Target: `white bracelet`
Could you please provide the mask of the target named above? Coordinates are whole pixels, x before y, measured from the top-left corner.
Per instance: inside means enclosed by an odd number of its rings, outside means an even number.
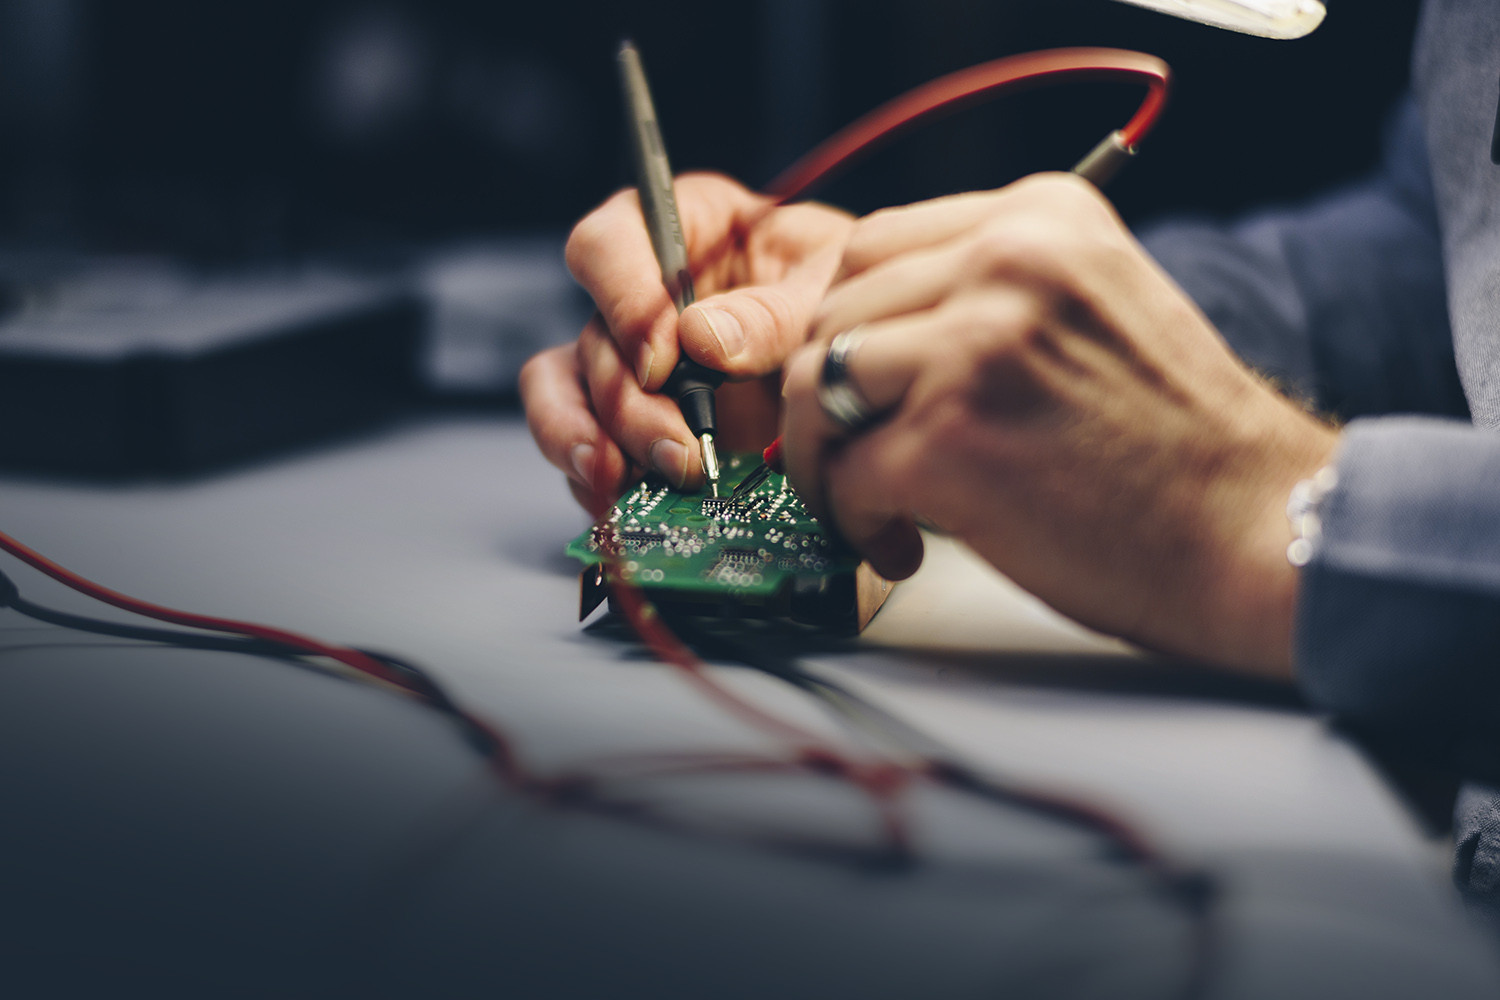
[[[1286,512],[1295,537],[1286,549],[1286,557],[1292,566],[1300,568],[1312,560],[1321,537],[1320,506],[1337,485],[1337,470],[1332,466],[1324,466],[1312,478],[1299,481],[1293,488],[1287,501]]]

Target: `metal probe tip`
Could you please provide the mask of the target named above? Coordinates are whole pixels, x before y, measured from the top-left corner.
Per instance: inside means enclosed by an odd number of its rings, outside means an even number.
[[[714,498],[719,497],[719,483],[721,476],[720,466],[712,433],[704,432],[699,438],[701,449],[703,470],[711,488]]]

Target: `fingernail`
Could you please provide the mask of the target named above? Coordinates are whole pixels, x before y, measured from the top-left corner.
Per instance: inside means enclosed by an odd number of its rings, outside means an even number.
[[[699,311],[718,343],[725,360],[733,359],[745,348],[745,334],[739,322],[732,314],[719,310],[705,308]]]
[[[571,449],[570,456],[578,480],[585,486],[592,489],[593,485],[592,480],[596,451],[594,445],[587,443],[581,443],[576,445]]]
[[[659,439],[650,446],[649,455],[652,466],[675,486],[680,487],[686,482],[689,450],[680,442],[669,439]]]
[[[638,357],[637,366],[637,376],[639,384],[645,389],[651,374],[651,370],[655,352],[653,347],[649,344],[644,344]]]

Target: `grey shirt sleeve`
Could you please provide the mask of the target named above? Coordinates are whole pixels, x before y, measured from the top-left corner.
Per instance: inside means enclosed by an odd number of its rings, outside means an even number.
[[[1164,223],[1142,232],[1142,243],[1197,303],[1247,363],[1289,385],[1324,410],[1344,417],[1397,412],[1467,416],[1467,407],[1457,375],[1447,311],[1440,238],[1419,113],[1414,101],[1406,100],[1391,117],[1381,168],[1368,178],[1297,209],[1266,212],[1229,225],[1186,220]]]
[[[1143,241],[1250,364],[1295,386],[1325,409],[1350,419],[1338,455],[1339,485],[1324,503],[1322,545],[1303,573],[1294,656],[1301,685],[1311,702],[1347,719],[1440,746],[1445,756],[1492,759],[1500,734],[1500,436],[1470,424],[1454,361],[1441,250],[1419,114],[1410,101],[1392,118],[1382,170],[1364,181],[1298,210],[1267,213],[1223,228],[1200,222],[1174,222],[1143,234]]]
[[[1500,436],[1461,422],[1412,417],[1355,420],[1345,429],[1337,458],[1339,481],[1322,505],[1323,536],[1314,559],[1302,570],[1295,657],[1301,685],[1311,701],[1383,732],[1440,744],[1446,757],[1491,774],[1491,757],[1500,737],[1500,445]]]

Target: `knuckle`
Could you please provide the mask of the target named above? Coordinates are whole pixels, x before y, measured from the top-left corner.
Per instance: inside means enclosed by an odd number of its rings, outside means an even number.
[[[541,375],[547,362],[542,353],[533,356],[524,363],[518,375],[518,390],[524,406],[530,406],[530,398],[536,387],[537,380]]]
[[[1118,218],[1112,205],[1097,186],[1073,173],[1061,172],[1049,172],[1032,175],[1014,183],[1010,189],[1016,205],[1049,212],[1058,216],[1099,221],[1114,220]]]
[[[677,175],[674,181],[674,186],[684,193],[700,193],[713,197],[737,194],[746,191],[744,187],[722,172],[707,170],[694,170]]]
[[[611,235],[615,225],[614,221],[624,204],[638,197],[632,189],[621,189],[575,224],[565,244],[564,251],[565,262],[571,274],[581,281],[588,270],[589,263],[608,250],[612,242]]]
[[[597,209],[577,222],[570,233],[564,248],[564,258],[569,271],[575,278],[579,278],[602,241],[603,222],[600,218],[600,213]]]
[[[585,260],[591,255],[591,249],[596,243],[592,214],[578,221],[569,234],[564,246],[564,262],[573,278],[578,279]]]
[[[789,398],[811,394],[814,390],[822,362],[822,352],[816,345],[808,345],[798,350],[792,357],[786,368],[786,374],[782,392],[784,397]]]
[[[1045,204],[1070,211],[1097,213],[1101,207],[1107,207],[1108,203],[1095,185],[1073,173],[1053,171],[1035,174],[1018,181],[1015,186],[1016,190],[1024,194],[1027,200],[1033,203]]]
[[[882,248],[888,243],[888,236],[901,212],[900,208],[885,208],[877,211],[859,220],[854,226],[844,247],[843,260],[843,272],[846,276],[862,272],[879,263],[883,256]]]
[[[955,348],[968,355],[969,371],[1017,362],[1042,345],[1047,335],[1048,310],[1046,304],[1034,295],[1022,294],[966,297],[956,301],[948,308],[946,320],[954,329]]]
[[[748,333],[761,329],[773,334],[792,330],[797,323],[797,311],[784,295],[769,289],[748,298],[753,315],[743,326]]]
[[[955,457],[963,453],[957,449],[972,443],[975,427],[979,424],[970,400],[960,395],[933,402],[923,413],[920,425],[920,437],[908,448],[897,471],[904,488],[908,506],[915,508],[931,506],[932,498],[946,493],[944,484],[950,481]]]
[[[610,304],[607,326],[612,339],[623,346],[634,346],[649,339],[654,321],[663,308],[669,306],[664,288],[660,287],[637,287],[623,293]]]
[[[618,380],[606,379],[590,379],[588,393],[590,402],[601,425],[613,430],[620,428],[625,408],[624,397]]]
[[[1095,185],[1071,173],[1055,173],[1032,178],[1038,197],[1036,207],[1047,214],[1054,226],[1085,244],[1116,242],[1125,228],[1114,208]]]
[[[997,279],[1026,284],[1051,283],[1064,263],[1067,255],[1062,238],[1055,228],[1042,219],[1027,214],[1004,217],[981,228],[972,241],[968,256],[969,267],[984,279],[993,280]]]
[[[929,482],[921,455],[922,447],[898,447],[887,449],[883,452],[879,473],[887,484],[892,499],[900,507],[912,506],[923,483]],[[924,446],[932,439],[924,427],[917,440]]]
[[[1044,297],[1078,294],[1090,274],[1115,265],[1117,257],[1125,251],[1126,245],[1113,230],[1089,225],[1078,225],[1051,212],[1025,212],[992,222],[976,236],[969,252],[968,267],[980,280],[1023,286]]]
[[[518,375],[518,391],[523,403],[529,407],[537,400],[546,400],[548,383],[556,381],[556,375],[566,364],[566,353],[575,350],[574,344],[567,344],[543,350],[535,354],[524,363]]]
[[[971,242],[966,255],[969,268],[983,277],[1007,277],[1022,271],[1025,259],[1021,241],[1017,239],[1014,225],[992,225],[983,227]]]
[[[954,300],[943,308],[945,324],[951,326],[957,339],[962,343],[971,339],[975,333],[985,331],[995,325],[995,319],[990,309],[986,308],[982,300],[976,297],[966,296]]]
[[[579,370],[586,373],[590,373],[598,367],[597,360],[602,350],[607,346],[603,337],[598,331],[594,324],[590,324],[584,330],[575,344],[575,363]]]
[[[812,202],[800,202],[781,207],[778,212],[778,220],[788,223],[788,228],[800,232],[829,232],[851,228],[853,223],[852,217],[845,211],[828,205]]]

